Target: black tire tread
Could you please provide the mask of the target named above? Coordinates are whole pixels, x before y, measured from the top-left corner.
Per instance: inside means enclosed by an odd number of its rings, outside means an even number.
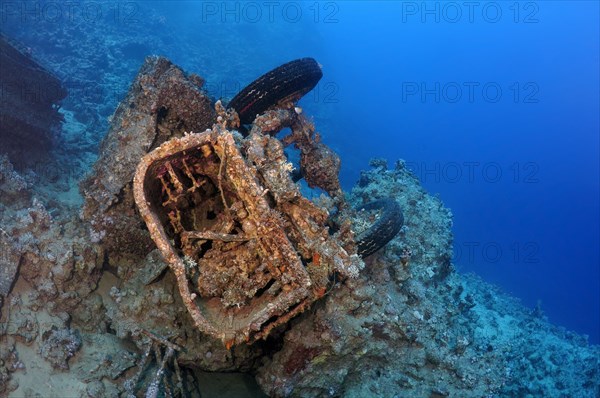
[[[322,69],[314,58],[301,58],[282,65],[261,76],[243,89],[229,102],[228,107],[235,109],[239,116],[242,124],[250,124],[257,115],[264,112],[273,106],[291,100],[297,100],[314,88],[322,76]]]
[[[363,210],[369,211],[374,210],[381,209],[382,214],[376,222],[368,229],[361,233],[356,237],[357,245],[357,254],[364,258],[374,253],[388,243],[392,239],[393,239],[400,230],[404,222],[403,214],[399,205],[393,198],[385,198],[370,202],[357,208],[358,211]]]

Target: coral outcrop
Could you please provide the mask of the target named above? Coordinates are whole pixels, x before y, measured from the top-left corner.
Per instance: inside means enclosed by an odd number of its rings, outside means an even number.
[[[0,191],[3,199],[0,203],[0,243],[1,287],[0,298],[4,298],[0,312],[0,378],[4,380],[0,385],[0,395],[16,390],[17,395],[26,395],[34,393],[22,381],[29,377],[39,377],[54,368],[60,371],[67,371],[69,362],[82,344],[81,333],[97,332],[103,330],[105,317],[99,297],[94,292],[97,288],[104,257],[102,249],[85,239],[83,225],[72,218],[58,219],[53,217],[42,203],[33,195],[29,184],[22,184],[26,180],[13,170],[8,160],[4,159],[0,174],[6,178],[0,178]]]
[[[117,256],[121,254],[134,253],[145,255],[152,250],[152,244],[146,230],[140,225],[138,216],[135,212],[132,189],[133,174],[139,161],[146,153],[171,138],[183,136],[184,132],[200,132],[211,127],[217,118],[207,96],[200,91],[203,81],[200,77],[193,75],[186,76],[182,70],[165,59],[157,57],[149,57],[132,85],[127,97],[122,101],[113,116],[110,130],[102,143],[100,155],[92,173],[80,184],[85,201],[82,213],[85,220],[90,223],[90,236],[93,241],[102,241],[104,246],[110,250],[110,255]]]
[[[15,171],[7,158],[0,159],[0,263],[7,266],[1,278],[0,349],[0,395],[112,397],[161,393],[168,388],[174,395],[201,396],[263,396],[255,389],[243,386],[252,374],[266,395],[278,397],[362,397],[366,396],[465,397],[596,397],[600,388],[600,349],[589,345],[585,338],[550,325],[540,312],[526,309],[513,299],[475,277],[456,273],[452,264],[452,216],[439,199],[430,196],[400,160],[389,170],[384,160],[375,160],[350,194],[342,193],[336,178],[340,159],[320,143],[313,126],[292,107],[267,111],[254,122],[246,138],[233,132],[234,115],[217,106],[217,113],[199,88],[201,79],[189,76],[163,58],[149,58],[114,116],[98,164],[81,186],[87,200],[81,214],[55,217],[32,191],[28,176]],[[182,263],[190,294],[205,295],[212,286],[219,288],[218,309],[234,312],[253,300],[262,288],[226,293],[230,285],[210,276],[206,285],[199,276],[221,274],[238,284],[241,272],[228,273],[230,269],[252,272],[260,249],[236,252],[236,247],[252,243],[236,239],[265,227],[271,239],[287,239],[276,250],[292,250],[312,282],[305,290],[324,287],[321,299],[313,302],[309,309],[283,322],[252,344],[236,344],[228,350],[219,339],[199,329],[181,294],[181,263],[174,268],[152,241],[134,202],[134,170],[143,157],[150,171],[144,191],[160,224],[176,257],[193,259]],[[394,208],[386,198],[392,198],[405,217],[397,237],[364,258],[365,268],[343,281],[341,267],[331,274],[319,271],[340,264],[326,252],[354,254],[352,241],[379,221],[388,226],[383,208]],[[187,153],[203,160],[192,173],[194,179],[185,177],[187,161],[170,163],[184,189],[200,184],[203,201],[194,224],[194,212],[181,201],[193,199],[194,189],[184,196],[173,179],[167,184],[186,231],[175,231],[177,217],[170,219],[169,193],[159,178],[172,178],[166,161],[175,151],[154,157],[148,154],[172,138]],[[299,195],[282,148],[295,144],[300,152],[300,173],[307,182],[331,194],[309,203]],[[233,254],[224,267],[213,261],[217,247]],[[292,132],[280,141],[272,135],[288,126]],[[208,149],[186,146],[195,140],[210,144]],[[373,209],[367,204],[380,199],[389,204]],[[239,204],[252,203],[247,216]],[[263,285],[259,277],[251,279],[254,287]],[[227,211],[237,225],[227,224]],[[198,174],[211,177],[201,184]],[[342,256],[342,266],[353,263]]]
[[[372,170],[362,174],[359,185],[353,189],[350,198],[355,205],[379,197],[394,196],[405,212],[405,225],[383,252],[368,259],[358,279],[349,281],[335,289],[314,310],[298,317],[284,336],[281,348],[259,369],[257,378],[261,386],[270,396],[287,397],[363,396],[470,397],[573,396],[594,397],[598,390],[599,348],[587,346],[583,339],[552,326],[534,312],[526,310],[514,299],[476,278],[457,274],[451,266],[451,214],[439,200],[427,194],[401,161],[390,171],[383,162],[376,160]],[[558,357],[565,358],[561,367],[555,363]]]
[[[53,368],[57,369],[68,370],[68,361],[77,351],[81,345],[81,338],[78,331],[69,329],[68,328],[62,329],[53,328],[53,329],[46,331],[42,336],[42,340],[43,342],[40,349],[40,353],[42,357],[51,363]]]

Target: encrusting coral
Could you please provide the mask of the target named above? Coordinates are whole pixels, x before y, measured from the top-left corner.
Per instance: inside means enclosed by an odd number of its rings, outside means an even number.
[[[338,178],[340,158],[320,141],[314,127],[296,107],[295,102],[315,85],[322,75],[316,61],[306,57],[277,68],[242,91],[249,93],[233,100],[237,108],[245,112],[261,100],[263,114],[257,116],[245,137],[233,135],[241,119],[234,109],[228,110],[216,102],[217,121],[210,130],[169,140],[143,157],[134,176],[133,191],[138,208],[154,241],[175,275],[183,302],[200,330],[222,340],[226,346],[265,338],[272,329],[287,322],[325,294],[335,273],[340,278],[356,277],[363,264],[357,253],[349,221],[339,218],[337,233],[328,230],[329,213],[304,197],[292,179],[290,166],[283,147],[293,144],[300,152],[300,171],[309,186],[321,188],[333,198],[338,212],[346,207]],[[402,216],[398,206],[388,205],[378,227],[364,238],[363,255],[371,254],[392,238],[402,226]],[[284,128],[290,128],[292,132],[280,140],[274,137]]]
[[[235,132],[240,116],[219,103],[214,106],[201,90],[201,79],[187,74],[164,58],[149,57],[114,116],[95,169],[81,185],[86,202],[79,218],[76,212],[63,219],[56,217],[30,187],[30,176],[14,171],[8,159],[0,160],[0,259],[8,272],[2,273],[0,328],[0,394],[107,397],[137,395],[200,396],[219,386],[234,396],[262,396],[257,386],[245,383],[255,377],[263,392],[275,397],[370,396],[495,396],[594,397],[598,390],[599,347],[589,346],[585,338],[550,325],[537,311],[531,311],[479,279],[454,272],[452,261],[452,216],[439,199],[430,196],[400,160],[389,170],[385,160],[375,159],[349,195],[342,195],[337,178],[339,158],[321,143],[314,127],[293,102],[280,102],[261,113],[245,131]],[[133,191],[146,200],[151,220],[166,253],[157,249],[135,203]],[[328,193],[312,202],[302,196],[295,183],[298,177]],[[275,315],[262,323],[260,303],[282,296],[298,304],[264,307],[262,313]],[[300,161],[295,171],[283,151],[289,144],[299,148]],[[194,305],[210,326],[225,333],[206,333],[193,316]],[[399,233],[382,249],[373,231],[395,232]],[[147,172],[134,183],[135,168],[143,157]],[[244,381],[243,392],[238,393],[232,380]],[[284,128],[291,129],[287,136],[277,139]],[[227,329],[231,318],[236,329]]]
[[[228,116],[221,108],[220,121],[211,130],[170,140],[145,156],[138,167],[134,180],[135,199],[152,237],[176,276],[182,299],[199,329],[222,340],[228,345],[264,338],[272,329],[304,310],[325,292],[331,275],[335,272],[344,277],[357,275],[362,263],[350,241],[342,242],[339,237],[349,238],[350,233],[330,235],[326,226],[328,213],[303,197],[291,178],[281,142],[270,135],[265,135],[259,125],[254,126],[245,140],[238,136],[239,146],[233,133],[226,129]],[[276,111],[268,114],[272,126],[284,126]],[[268,132],[274,134],[279,130],[272,128]]]

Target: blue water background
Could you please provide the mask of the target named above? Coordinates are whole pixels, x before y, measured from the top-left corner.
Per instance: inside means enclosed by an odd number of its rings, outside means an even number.
[[[36,30],[77,24],[81,36],[66,36],[73,30],[52,29],[56,33],[33,47],[32,53],[69,61],[69,49],[101,23],[113,23],[98,32],[112,38],[89,49],[100,54],[141,34],[143,45],[128,46],[127,69],[112,79],[111,92],[122,98],[147,52],[165,55],[186,70],[206,77],[208,91],[216,98],[231,98],[240,87],[271,68],[296,57],[313,56],[323,65],[324,77],[316,89],[300,101],[307,114],[312,115],[325,142],[339,153],[343,161],[341,180],[345,189],[351,189],[372,157],[387,157],[392,168],[396,159],[404,159],[430,193],[437,194],[454,215],[455,265],[460,272],[474,272],[504,288],[532,308],[539,306],[552,322],[590,336],[590,342],[600,343],[599,84],[599,5],[593,1],[479,2],[471,10],[461,2],[213,2],[204,1],[82,2],[102,11],[102,21],[66,16],[64,4],[32,1],[32,15],[23,18],[18,9],[2,14],[3,29],[24,41]],[[107,83],[100,75],[103,65],[87,65],[89,72],[76,69],[82,60],[74,59],[75,69],[56,71],[66,79],[87,74],[101,86]],[[63,14],[50,13],[38,21],[35,17],[35,4],[52,4]],[[113,98],[99,99],[105,103],[104,118],[117,105]],[[105,127],[93,133],[101,138]],[[57,55],[57,41],[64,54]],[[12,6],[26,2],[2,2]],[[115,89],[114,79],[122,79]]]
[[[463,7],[463,15],[456,23],[457,14],[443,3],[427,3],[428,14],[420,2],[378,3],[378,7],[353,2],[342,6],[337,26],[322,25],[327,51],[321,58],[327,74],[330,67],[340,88],[340,107],[335,116],[335,138],[330,138],[345,160],[344,178],[349,185],[368,157],[404,158],[431,193],[437,193],[454,214],[455,264],[460,271],[473,271],[489,281],[497,283],[532,307],[539,305],[552,322],[591,335],[591,341],[598,343],[600,331],[599,182],[599,11],[597,2],[501,2],[483,12],[483,6],[473,13],[473,24]],[[503,17],[496,17],[493,10],[500,9]]]

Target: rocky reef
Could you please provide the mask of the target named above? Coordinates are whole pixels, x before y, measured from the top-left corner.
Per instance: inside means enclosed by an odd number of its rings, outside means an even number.
[[[190,396],[362,397],[366,396],[465,397],[596,397],[600,391],[600,349],[587,344],[586,338],[550,325],[540,312],[524,308],[517,301],[474,276],[457,274],[452,264],[452,215],[439,199],[428,194],[401,160],[389,169],[385,160],[375,159],[351,192],[344,195],[334,181],[340,161],[320,145],[309,122],[296,127],[287,142],[262,133],[296,119],[294,107],[268,111],[254,123],[256,129],[245,137],[236,133],[222,107],[214,106],[202,90],[202,78],[187,74],[164,58],[149,57],[111,119],[111,127],[102,144],[99,160],[80,186],[86,201],[81,209],[60,217],[52,215],[32,190],[26,176],[16,172],[8,158],[0,158],[0,266],[0,322],[0,396],[43,396],[124,397],[163,394]],[[341,263],[356,265],[347,276],[340,269],[320,274],[319,297],[248,344],[240,340],[229,349],[219,338],[199,328],[181,290],[181,278],[156,247],[135,203],[134,173],[141,159],[166,142],[187,142],[186,132],[200,133],[208,129],[203,138],[213,149],[198,152],[216,182],[204,193],[212,202],[215,221],[223,201],[235,210],[240,194],[230,180],[219,180],[218,150],[230,148],[232,165],[247,160],[248,183],[267,185],[271,193],[252,199],[266,213],[303,204],[298,218],[273,218],[275,237],[286,237],[307,268],[335,259],[313,254],[314,238],[323,235],[322,252],[348,253]],[[405,222],[394,239],[381,249],[353,264],[353,239],[382,216],[365,210],[367,202],[392,197],[402,211]],[[306,203],[290,176],[291,169],[281,147],[298,144],[304,157],[304,179],[331,194]],[[307,240],[290,224],[318,227]],[[232,294],[224,312],[252,298]],[[233,239],[213,245],[225,250],[239,244]],[[211,286],[195,285],[199,296]],[[211,253],[206,245],[203,252],[188,252],[189,256]],[[327,242],[335,230],[340,241]],[[175,248],[185,250],[174,233]],[[328,211],[332,219],[338,218],[336,227],[329,223]],[[144,190],[143,195],[167,190]],[[232,236],[233,227],[220,232]]]
[[[262,388],[271,396],[416,397],[477,397],[596,396],[598,389],[598,347],[589,347],[584,338],[549,325],[539,314],[524,308],[517,301],[474,276],[456,274],[451,264],[452,216],[439,199],[430,196],[423,190],[415,176],[400,161],[389,171],[384,160],[374,158],[371,170],[362,173],[359,183],[350,194],[350,201],[358,204],[374,198],[392,196],[399,202],[405,214],[406,222],[399,234],[383,251],[367,259],[365,269],[356,280],[351,280],[331,291],[326,299],[311,311],[295,320],[283,338],[282,347],[258,370],[257,379]],[[567,359],[560,367],[555,360],[560,357]]]
[[[154,57],[143,65],[127,96],[120,104],[112,118],[111,127],[101,146],[100,156],[94,167],[94,171],[80,184],[85,203],[82,211],[83,217],[90,225],[90,234],[93,241],[102,240],[113,256],[126,256],[132,253],[145,255],[153,248],[146,229],[140,223],[139,217],[135,212],[132,187],[133,176],[138,163],[143,155],[169,139],[183,136],[184,132],[200,132],[212,126],[217,117],[208,99],[200,90],[204,80],[194,75],[186,76],[181,69],[162,58]]]

